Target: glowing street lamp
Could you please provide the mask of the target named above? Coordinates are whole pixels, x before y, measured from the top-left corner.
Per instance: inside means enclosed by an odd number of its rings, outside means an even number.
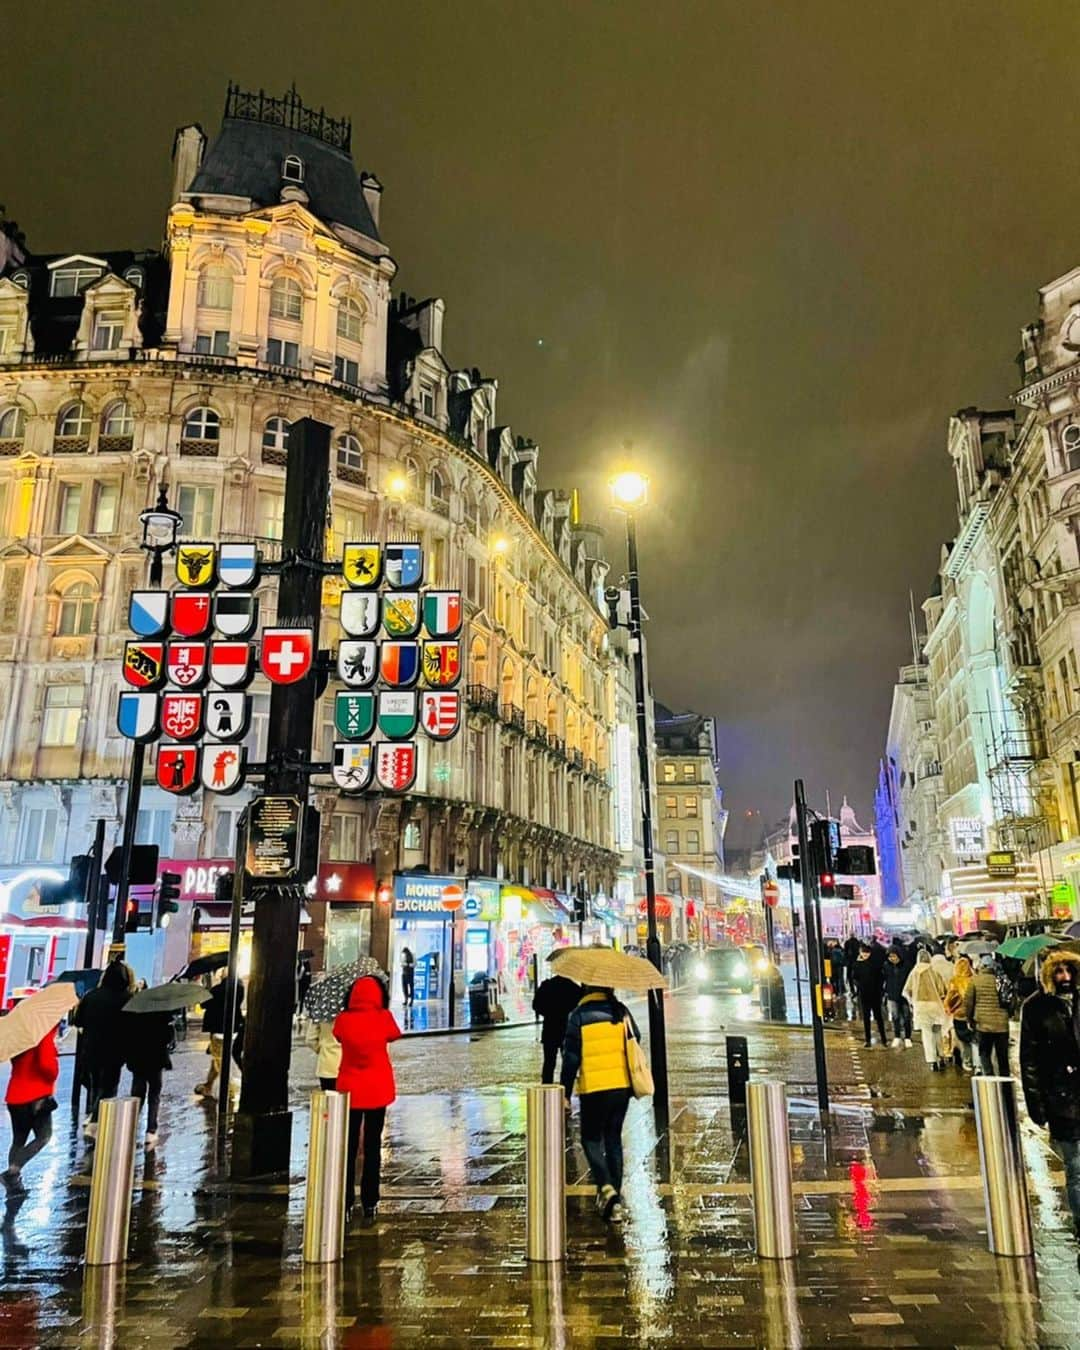
[[[637,509],[645,505],[648,498],[649,477],[634,471],[625,471],[619,473],[609,481],[614,505],[618,509],[627,511]]]
[[[387,482],[387,494],[395,498],[402,499],[408,494],[409,481],[405,473],[400,470],[393,470]]]
[[[178,533],[183,524],[183,517],[168,506],[167,489],[163,484],[160,489],[156,505],[141,512],[139,518],[142,529],[141,547],[151,554],[149,581],[151,586],[157,587],[161,585],[163,569],[162,560],[164,553],[175,550]]]

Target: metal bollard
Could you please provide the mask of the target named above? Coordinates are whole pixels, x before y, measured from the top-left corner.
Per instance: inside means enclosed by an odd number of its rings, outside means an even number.
[[[535,1085],[527,1090],[526,1182],[527,1190],[527,1258],[532,1261],[558,1262],[564,1258],[566,1244],[564,1091],[560,1085]]]
[[[134,1178],[135,1138],[141,1104],[138,1098],[130,1096],[104,1099],[100,1103],[97,1137],[93,1164],[89,1208],[86,1228],[85,1263],[94,1266],[109,1265],[126,1259]]]
[[[740,1036],[726,1036],[725,1041],[728,1091],[729,1103],[733,1106],[746,1106],[746,1087],[750,1075],[747,1038]]]
[[[1007,1077],[977,1076],[971,1080],[972,1084],[988,1232],[988,1248],[995,1255],[1018,1257],[1031,1256],[1033,1249],[1026,1176],[1023,1162],[1018,1123],[1015,1079]]]
[[[749,1082],[747,1090],[747,1120],[756,1249],[759,1256],[774,1259],[788,1259],[795,1256],[797,1243],[793,1204],[786,1089],[782,1082]]]
[[[303,1262],[313,1264],[335,1262],[342,1258],[344,1246],[346,1197],[345,1190],[347,1155],[349,1097],[347,1093],[317,1090],[311,1096],[310,1129],[303,1243]]]

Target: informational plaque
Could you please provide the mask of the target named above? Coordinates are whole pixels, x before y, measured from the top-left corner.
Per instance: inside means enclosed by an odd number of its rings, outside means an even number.
[[[251,878],[263,880],[286,880],[296,875],[299,868],[303,806],[298,798],[286,796],[263,796],[252,801],[248,808],[247,844],[245,870]]]

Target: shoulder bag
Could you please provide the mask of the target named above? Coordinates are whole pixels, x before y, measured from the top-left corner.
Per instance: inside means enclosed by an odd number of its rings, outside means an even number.
[[[632,1095],[638,1098],[652,1095],[654,1091],[653,1077],[640,1042],[635,1035],[629,1014],[623,1018],[625,1037],[626,1055]]]

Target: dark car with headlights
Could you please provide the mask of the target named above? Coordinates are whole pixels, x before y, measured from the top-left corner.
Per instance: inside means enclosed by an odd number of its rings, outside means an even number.
[[[738,947],[730,946],[706,949],[698,955],[693,968],[693,978],[699,992],[716,992],[730,990],[746,993],[752,992],[754,980],[750,962],[746,954]]]

